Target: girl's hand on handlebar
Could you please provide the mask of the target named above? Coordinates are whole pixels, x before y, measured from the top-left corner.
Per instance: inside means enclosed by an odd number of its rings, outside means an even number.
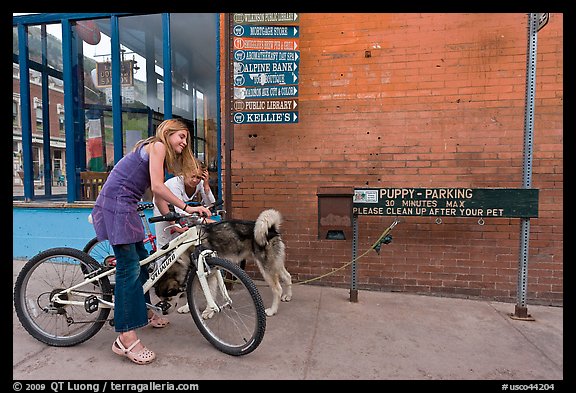
[[[197,213],[202,217],[206,218],[211,216],[211,211],[207,208],[203,206],[199,206],[195,207],[190,207],[192,208],[186,210],[190,211],[191,210],[196,213]]]

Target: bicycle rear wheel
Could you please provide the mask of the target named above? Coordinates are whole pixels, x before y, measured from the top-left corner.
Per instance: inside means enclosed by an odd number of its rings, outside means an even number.
[[[193,270],[189,276],[186,290],[190,312],[196,325],[204,337],[219,350],[227,354],[235,356],[245,355],[255,350],[260,344],[264,336],[266,325],[266,316],[264,306],[260,295],[255,285],[246,273],[235,264],[229,261],[216,257],[207,257],[206,260],[211,270],[207,276],[213,297],[220,310],[211,315],[207,310],[207,302],[198,277]],[[226,284],[227,294],[230,300],[226,299],[223,293],[215,286],[217,273],[222,275]]]
[[[85,272],[93,272],[101,267],[96,261],[85,253],[76,249],[63,247],[49,249],[38,254],[30,259],[24,266],[17,277],[14,290],[14,304],[16,313],[22,325],[34,338],[51,346],[72,346],[86,341],[98,332],[106,321],[111,309],[102,307],[94,307],[96,299],[91,296],[96,296],[112,303],[112,291],[108,278],[104,277],[94,282],[79,287],[72,292],[60,295],[62,300],[78,302],[75,304],[63,304],[51,300],[55,294],[73,286],[82,283],[85,279]],[[86,300],[89,296],[92,301],[93,309],[87,311]]]

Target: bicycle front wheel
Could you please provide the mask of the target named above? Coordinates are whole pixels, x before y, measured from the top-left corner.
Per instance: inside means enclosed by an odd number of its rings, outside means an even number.
[[[246,273],[234,263],[218,257],[206,257],[210,270],[207,279],[210,291],[219,310],[213,312],[209,308],[201,284],[197,275],[191,272],[187,285],[187,295],[190,312],[196,325],[204,337],[219,350],[227,354],[235,356],[245,355],[255,350],[260,344],[264,336],[266,325],[266,316],[264,306],[260,295],[255,285]],[[225,284],[223,288],[219,288],[217,275],[221,276]]]
[[[48,249],[31,258],[24,266],[17,277],[14,290],[14,304],[16,313],[22,325],[34,338],[51,346],[72,346],[86,341],[98,332],[106,321],[111,309],[99,306],[96,297],[112,302],[112,291],[108,278],[104,277],[91,283],[82,285],[72,291],[64,293],[63,290],[84,282],[86,272],[92,272],[101,268],[95,260],[82,251],[72,248],[63,247]],[[65,303],[61,303],[53,300],[57,292]]]

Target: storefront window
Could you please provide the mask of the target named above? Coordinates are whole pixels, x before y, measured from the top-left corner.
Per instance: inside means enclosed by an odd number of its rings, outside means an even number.
[[[62,18],[45,25],[27,25],[29,45],[30,111],[33,145],[31,161],[35,183],[33,198],[44,194],[43,184],[51,175],[53,187],[64,186],[68,181],[81,182],[81,178],[66,179],[66,156],[70,156],[74,171],[110,172],[119,156],[127,154],[138,141],[154,134],[157,126],[165,117],[165,67],[163,50],[168,43],[171,49],[171,82],[172,106],[170,116],[184,120],[193,134],[193,148],[196,155],[207,164],[216,162],[218,147],[216,143],[217,89],[218,78],[217,57],[217,14],[169,14],[171,31],[169,43],[163,33],[164,14],[118,16],[120,53],[122,140],[121,146],[115,145],[114,131],[118,118],[113,118],[112,65],[112,26],[110,17],[71,21],[72,37],[70,53],[62,49]],[[13,140],[22,143],[19,65],[14,62]],[[28,159],[26,154],[15,153],[14,184],[22,184],[21,156]],[[72,77],[64,75],[64,54],[71,54]],[[69,113],[65,113],[65,91],[71,91],[73,103]],[[18,27],[13,27],[13,54],[18,55]],[[66,141],[69,134],[74,134],[74,151],[67,151]],[[46,196],[69,192],[65,187],[46,191]],[[63,85],[65,80],[72,80],[73,87]],[[48,97],[43,86],[48,83]],[[15,196],[22,197],[21,189]],[[17,150],[27,150],[24,146]]]
[[[216,24],[217,19],[215,14],[189,13],[174,13],[170,17],[172,45],[173,87],[173,111],[174,115],[188,120],[192,123],[194,132],[194,150],[197,157],[207,165],[216,160],[217,153],[216,134],[216,129],[208,127],[208,124],[215,124],[217,92],[216,88],[217,78],[216,63],[217,59]],[[210,116],[214,117],[211,123],[205,120]]]

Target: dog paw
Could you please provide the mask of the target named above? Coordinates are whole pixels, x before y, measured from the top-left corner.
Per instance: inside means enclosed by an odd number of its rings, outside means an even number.
[[[291,301],[292,297],[292,295],[284,294],[283,296],[282,294],[281,301],[286,302],[287,302]]]
[[[185,314],[190,312],[188,303],[187,305],[182,306],[179,308],[177,310],[178,313]]]
[[[207,308],[202,312],[202,318],[205,320],[212,318],[214,314],[214,311],[212,310],[213,309]]]
[[[277,311],[277,310],[275,311],[270,308],[269,308],[265,309],[265,311],[266,315],[270,317],[271,316],[275,315]]]

